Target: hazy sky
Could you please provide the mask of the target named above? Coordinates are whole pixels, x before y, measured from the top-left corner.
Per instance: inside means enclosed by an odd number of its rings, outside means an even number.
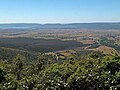
[[[120,0],[0,0],[0,23],[38,23],[73,23],[92,22],[114,22],[112,21],[119,22],[120,20]]]

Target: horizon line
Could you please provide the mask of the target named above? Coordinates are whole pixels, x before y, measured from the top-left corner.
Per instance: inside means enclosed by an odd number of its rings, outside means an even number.
[[[62,23],[57,22],[59,23],[55,22],[57,23],[45,23],[33,22],[10,22],[0,23],[1,24],[44,24],[42,25],[47,24],[84,24],[97,23],[120,23],[120,21],[107,21],[103,22],[74,22]]]

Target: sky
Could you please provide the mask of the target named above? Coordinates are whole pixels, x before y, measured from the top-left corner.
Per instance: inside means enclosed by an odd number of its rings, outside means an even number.
[[[0,23],[83,23],[100,22],[120,22],[120,0],[0,0]]]

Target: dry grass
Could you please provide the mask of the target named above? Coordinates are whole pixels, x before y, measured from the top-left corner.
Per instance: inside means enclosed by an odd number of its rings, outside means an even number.
[[[102,45],[104,46],[100,46],[97,48],[92,49],[92,50],[97,51],[103,52],[105,54],[110,54],[114,55],[119,53],[113,48],[106,46]]]
[[[95,43],[95,40],[81,40],[80,42],[84,44],[91,44]]]

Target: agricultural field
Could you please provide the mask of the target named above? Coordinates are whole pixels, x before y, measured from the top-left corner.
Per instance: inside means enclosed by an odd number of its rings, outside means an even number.
[[[0,47],[12,48],[17,49],[27,50],[31,50],[39,52],[43,51],[48,52],[52,51],[69,50],[74,50],[72,49],[79,50],[86,49],[97,48],[104,45],[104,46],[113,48],[118,52],[120,51],[120,47],[119,40],[120,34],[119,30],[88,30],[70,29],[50,29],[51,30],[46,29],[44,30],[34,30],[34,32],[31,30],[12,30],[6,31],[0,30]]]

